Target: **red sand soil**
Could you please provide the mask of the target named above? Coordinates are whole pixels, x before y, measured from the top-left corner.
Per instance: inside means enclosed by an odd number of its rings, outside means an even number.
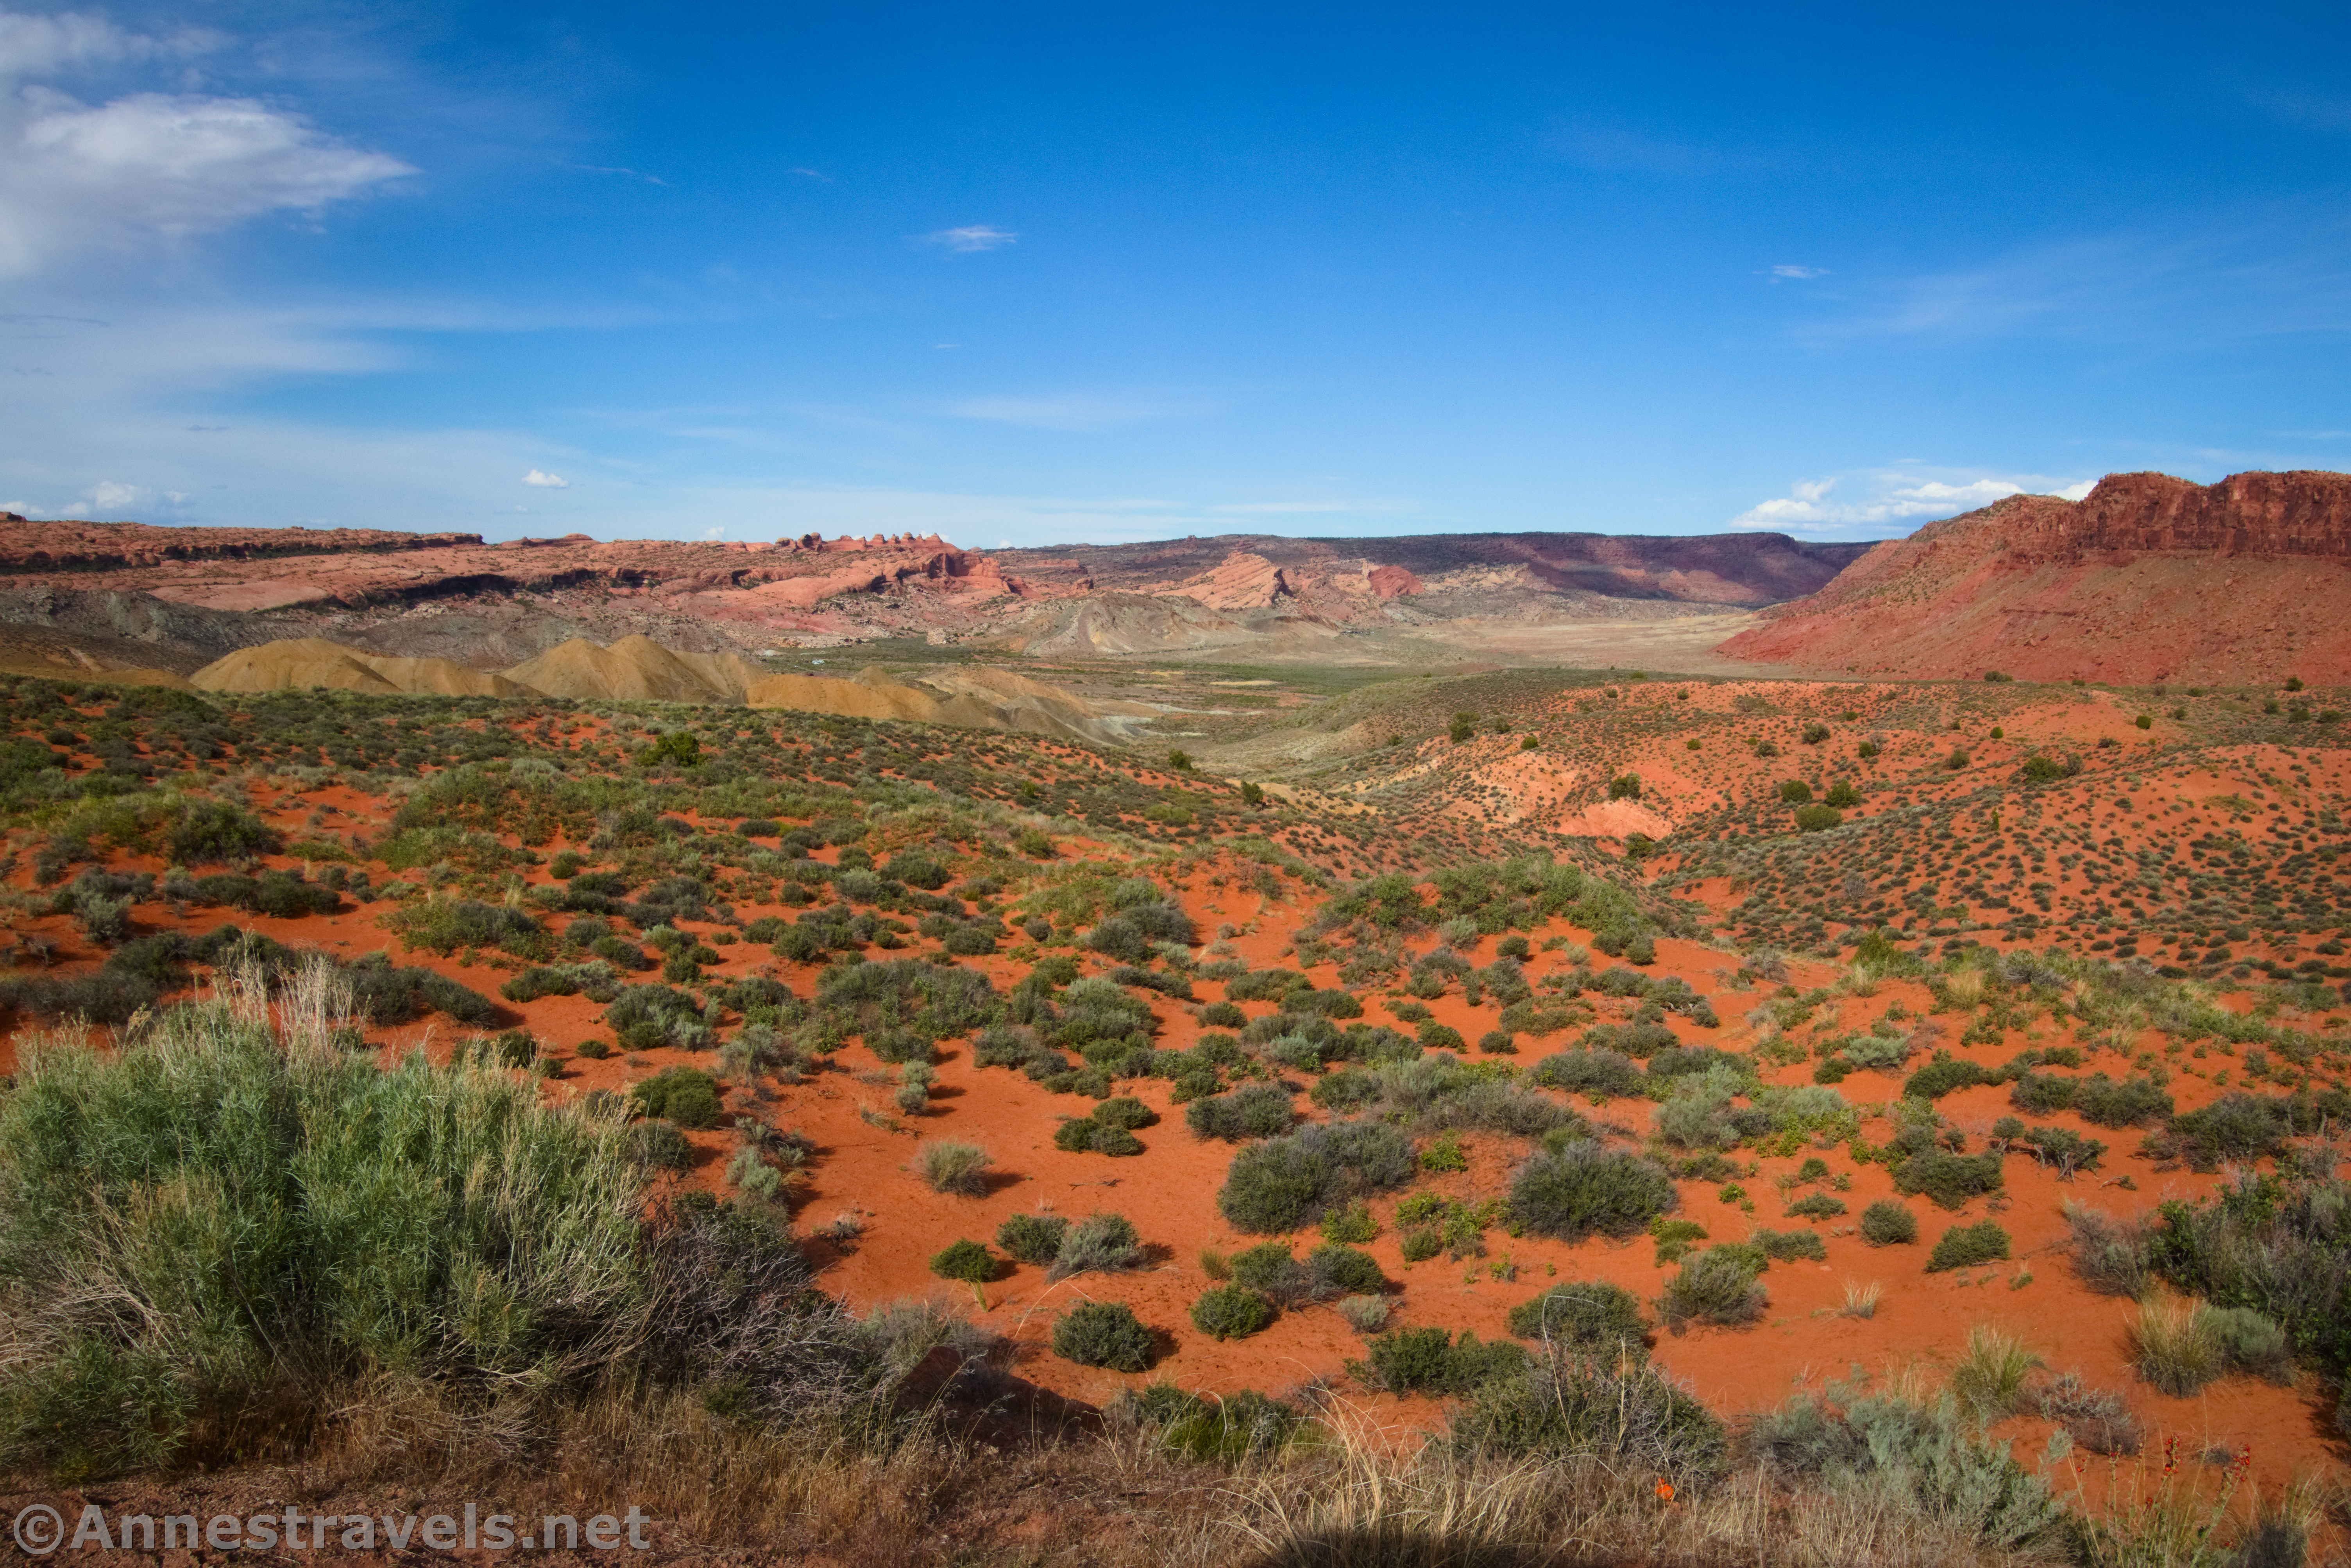
[[[1215,1202],[1234,1147],[1192,1138],[1160,1080],[1123,1085],[1162,1115],[1132,1159],[1061,1152],[1050,1141],[1059,1120],[1091,1108],[1004,1070],[977,1070],[962,1041],[947,1044],[929,1111],[911,1118],[895,1111],[883,1067],[858,1043],[802,1085],[729,1089],[727,1105],[808,1136],[815,1152],[791,1196],[796,1228],[811,1234],[846,1214],[859,1222],[854,1241],[810,1243],[825,1285],[860,1306],[919,1295],[950,1301],[1019,1346],[1019,1373],[1054,1392],[1092,1402],[1156,1378],[1217,1392],[1337,1381],[1351,1402],[1386,1423],[1427,1427],[1442,1415],[1433,1402],[1366,1394],[1343,1381],[1363,1343],[1331,1310],[1290,1311],[1259,1336],[1219,1343],[1190,1329],[1188,1306],[1210,1282],[1199,1254],[1254,1244],[1224,1223]],[[1850,1221],[1892,1186],[1883,1168],[1823,1150],[1850,1215],[1820,1227],[1829,1260],[1775,1264],[1763,1278],[1771,1306],[1760,1326],[1659,1336],[1657,1358],[1718,1411],[1750,1412],[1851,1373],[1948,1368],[1978,1323],[2016,1333],[2049,1367],[2126,1394],[2157,1446],[2172,1434],[2195,1452],[2251,1447],[2253,1479],[2273,1497],[2289,1478],[2335,1466],[2325,1394],[2307,1376],[2292,1387],[2235,1378],[2185,1401],[2162,1397],[2134,1380],[2122,1338],[2132,1304],[2091,1294],[2065,1262],[2067,1201],[2125,1215],[2208,1193],[2219,1178],[2159,1168],[2136,1151],[2137,1134],[2095,1130],[2064,1113],[2032,1119],[2099,1135],[2111,1145],[2104,1170],[2064,1182],[2022,1155],[2006,1161],[2007,1191],[1950,1216],[1915,1197],[1921,1243],[1882,1250],[1863,1244]],[[1401,1288],[1390,1326],[1437,1325],[1500,1338],[1509,1309],[1558,1280],[1605,1279],[1649,1299],[1667,1282],[1647,1239],[1571,1244],[1489,1231],[1484,1258],[1405,1263],[1389,1199],[1373,1205],[1384,1230],[1367,1248]],[[1102,1208],[1127,1216],[1151,1249],[1152,1266],[1134,1275],[1084,1275],[1052,1286],[1025,1264],[985,1289],[985,1305],[928,1272],[930,1256],[957,1237],[990,1240],[1005,1218],[1039,1210],[1078,1218]],[[601,1007],[582,998],[546,998],[517,1009],[564,1071],[546,1087],[556,1097],[625,1088],[671,1064],[711,1065],[708,1055],[664,1051],[593,1061],[569,1053],[601,1030]],[[1256,967],[1295,961],[1289,944],[1311,905],[1244,890],[1212,863],[1183,883],[1181,899],[1205,929],[1238,928],[1223,947]],[[1165,1337],[1166,1354],[1150,1374],[1127,1376],[1064,1363],[1045,1349],[1055,1316],[1081,1300],[1123,1301]],[[236,915],[249,928],[349,957],[390,946],[397,963],[428,966],[490,996],[513,967],[402,951],[378,923],[382,905],[296,922]],[[1739,988],[1737,954],[1667,938],[1650,974],[1679,976],[1712,1001],[1724,1024],[1709,1031],[1668,1015],[1679,1039],[1739,1050],[1758,1039],[1745,1019],[1771,988]],[[2220,803],[2246,786],[2231,770],[2180,769],[2137,790],[2139,816],[2088,806],[2098,826],[2129,831],[2159,807],[2168,822],[2215,822],[2276,805]],[[1773,1178],[1792,1174],[1809,1149],[1741,1179],[1752,1213],[1722,1200],[1715,1183],[1681,1183],[1681,1211],[1722,1241],[1788,1226]],[[332,787],[254,801],[292,837],[381,834],[389,804]],[[973,1142],[991,1153],[998,1178],[983,1198],[933,1194],[913,1168],[917,1148],[932,1138]],[[2011,1262],[1935,1276],[1921,1272],[1928,1249],[1947,1226],[1991,1214],[2014,1236]],[[1469,1169],[1423,1184],[1463,1201],[1504,1196],[1519,1155],[1511,1140],[1468,1136]],[[1659,772],[1658,811],[1681,793],[1752,787],[1753,761],[1702,758]],[[1935,1003],[1922,985],[1889,982],[1828,1003],[1845,1030],[1865,1027],[1896,1003],[1923,1016]],[[1939,1108],[1977,1146],[2007,1105],[2003,1091],[1980,1087],[1947,1097]],[[772,974],[808,996],[816,972],[738,943],[721,947],[720,975]],[[2013,728],[2079,740],[2112,722],[2106,705],[2065,703]],[[697,1164],[678,1181],[718,1192],[732,1133],[691,1133]],[[61,974],[95,964],[64,918],[19,916],[16,925],[57,941]],[[446,1050],[454,1032],[441,1020],[377,1033],[383,1051]],[[1163,1048],[1187,1048],[1200,1031],[1187,1007],[1153,997]],[[1451,993],[1428,1004],[1437,1019],[1474,1040],[1493,1017]],[[1643,1101],[1583,1108],[1595,1121],[1639,1134],[1653,1109]],[[1857,1072],[1839,1087],[1855,1103],[1891,1103],[1898,1078]],[[1949,1049],[1993,1067],[2040,1038],[2014,1032],[1999,1044]],[[1848,1281],[1885,1287],[1874,1318],[1840,1315]],[[2223,1092],[2208,1079],[2182,1071],[2168,1084],[2185,1110]],[[1832,687],[1829,699],[1865,710],[1894,699],[1886,688]],[[1028,968],[1009,955],[965,960],[1004,987]],[[2019,1417],[2001,1427],[2029,1457],[2047,1436],[2046,1423]],[[1798,961],[1789,978],[1801,988],[1834,983],[1834,967]],[[1592,934],[1557,923],[1532,936],[1588,943]],[[1536,980],[1564,960],[1540,950],[1528,970]],[[224,914],[197,910],[177,924],[208,930]],[[1809,1081],[1802,1063],[1767,1074],[1783,1084]],[[152,858],[121,857],[115,869],[161,870]],[[0,1039],[0,1072],[15,1071],[14,1042]],[[1328,967],[1308,971],[1318,987],[1339,984]],[[1521,1067],[1569,1040],[1531,1046]],[[1217,999],[1221,986],[1199,982],[1198,1001]],[[1384,1022],[1382,998],[1371,995],[1369,1019]],[[745,921],[780,908],[737,906]],[[1489,963],[1490,937],[1467,955]],[[168,913],[142,905],[150,928]],[[2133,1050],[2163,1050],[2152,1032]]]

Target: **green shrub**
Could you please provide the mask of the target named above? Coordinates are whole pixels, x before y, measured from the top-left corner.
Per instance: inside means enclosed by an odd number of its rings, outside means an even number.
[[[1978,1437],[1949,1394],[1929,1403],[1915,1403],[1893,1395],[1871,1394],[1858,1384],[1832,1385],[1827,1397],[1804,1394],[1754,1420],[1749,1443],[1769,1470],[1831,1490],[1859,1489],[1997,1552],[2039,1555],[2057,1542],[2066,1513],[2046,1479],[2015,1461],[2008,1439]]]
[[[252,1420],[323,1420],[290,1365],[434,1381],[454,1391],[549,1375],[575,1383],[623,1352],[603,1324],[659,1320],[658,1281],[643,1270],[643,1178],[620,1124],[540,1102],[537,1085],[504,1072],[430,1066],[418,1055],[386,1071],[364,1057],[287,1051],[255,1019],[205,1003],[170,1010],[108,1052],[23,1039],[16,1086],[0,1099],[0,1162],[10,1197],[0,1207],[0,1312],[9,1322],[12,1355],[0,1378],[0,1456],[65,1477],[89,1478],[229,1454],[190,1444],[210,1429],[249,1430]]]
[[[1343,1244],[1326,1243],[1312,1249],[1304,1261],[1313,1295],[1319,1300],[1336,1295],[1375,1295],[1386,1290],[1387,1281],[1377,1261],[1370,1254]]]
[[[930,1260],[930,1270],[939,1278],[977,1284],[992,1281],[999,1271],[1000,1260],[982,1243],[967,1239],[956,1241],[934,1255]]]
[[[1800,831],[1809,833],[1837,828],[1842,825],[1844,819],[1843,812],[1834,806],[1823,803],[1813,803],[1798,807],[1792,814],[1794,824]]]
[[[1252,1084],[1224,1093],[1194,1100],[1186,1106],[1186,1125],[1196,1137],[1236,1142],[1278,1136],[1289,1131],[1296,1122],[1290,1092],[1274,1084]]]
[[[250,859],[279,851],[283,838],[249,810],[226,802],[197,801],[188,807],[164,837],[164,853],[171,862],[189,866]]]
[[[1620,1349],[1645,1351],[1649,1326],[1635,1298],[1619,1286],[1599,1281],[1562,1281],[1510,1310],[1509,1331],[1519,1338],[1544,1340],[1566,1351],[1612,1354]]]
[[[1918,1228],[1916,1217],[1907,1206],[1895,1199],[1882,1199],[1870,1203],[1863,1211],[1859,1229],[1865,1241],[1874,1247],[1911,1244],[1917,1240]]]
[[[665,1119],[683,1127],[705,1129],[717,1125],[721,1115],[720,1091],[716,1078],[693,1067],[672,1067],[633,1086],[630,1096],[634,1108],[646,1116]]]
[[[1157,1431],[1162,1445],[1173,1453],[1200,1462],[1237,1464],[1255,1455],[1275,1452],[1287,1445],[1302,1421],[1296,1408],[1251,1389],[1238,1390],[1212,1400],[1161,1382],[1114,1401],[1109,1409],[1114,1417],[1129,1416]]]
[[[1358,1200],[1325,1214],[1320,1225],[1321,1233],[1326,1241],[1336,1244],[1366,1243],[1375,1239],[1380,1231],[1367,1204]]]
[[[1050,1346],[1057,1355],[1079,1364],[1124,1372],[1145,1371],[1155,1357],[1155,1337],[1125,1304],[1091,1301],[1075,1308],[1054,1322]]]
[[[1960,1225],[1949,1228],[1936,1245],[1926,1266],[1926,1272],[1946,1271],[2008,1259],[2011,1255],[2011,1237],[1996,1221],[1987,1220],[1972,1226]]]
[[[2146,1124],[2171,1116],[2174,1103],[2171,1096],[2144,1076],[2135,1076],[2116,1082],[2099,1072],[2074,1082],[2071,1108],[2095,1125],[2117,1128]]]
[[[1411,1142],[1395,1127],[1374,1123],[1344,1122],[1312,1125],[1245,1147],[1235,1156],[1218,1197],[1219,1209],[1229,1223],[1244,1232],[1262,1234],[1291,1231],[1311,1223],[1331,1207],[1368,1193],[1393,1189],[1409,1179],[1415,1168]]]
[[[1108,1212],[1098,1212],[1071,1225],[1063,1234],[1048,1270],[1048,1281],[1056,1281],[1082,1273],[1129,1271],[1142,1267],[1147,1260],[1134,1224],[1122,1216]]]
[[[1913,1155],[1896,1166],[1894,1175],[1897,1190],[1907,1195],[1923,1195],[1942,1207],[1957,1210],[1973,1198],[2001,1189],[2004,1184],[2001,1154],[1991,1150],[1976,1155],[1962,1155],[1939,1148],[1930,1148]]]
[[[2064,1211],[2071,1231],[2073,1261],[2077,1273],[2094,1293],[2136,1299],[2145,1294],[2151,1278],[2147,1228],[2143,1223],[2117,1221],[2102,1213],[2068,1203]]]
[[[2181,1160],[2199,1171],[2214,1171],[2225,1160],[2247,1161],[2281,1155],[2294,1129],[2291,1109],[2285,1101],[2232,1092],[2197,1111],[2173,1115],[2168,1127],[2149,1136],[2147,1151],[2162,1157]]]
[[[1237,1282],[1212,1287],[1196,1299],[1189,1312],[1194,1327],[1219,1341],[1247,1337],[1267,1328],[1277,1316],[1273,1303],[1266,1295],[1244,1284]]]
[[[1932,1101],[1960,1089],[2000,1081],[2001,1075],[1970,1061],[1938,1052],[1935,1059],[1910,1075],[1904,1084],[1902,1093],[1907,1098]]]
[[[1608,1097],[1636,1097],[1644,1092],[1645,1080],[1631,1057],[1616,1050],[1574,1050],[1546,1057],[1533,1068],[1532,1078],[1536,1083],[1571,1092]]]
[[[1785,1217],[1813,1219],[1827,1219],[1840,1217],[1849,1210],[1843,1201],[1829,1194],[1815,1192],[1788,1205]]]
[[[1705,1249],[1686,1260],[1657,1300],[1660,1315],[1667,1326],[1677,1334],[1693,1323],[1742,1327],[1760,1319],[1768,1304],[1769,1295],[1756,1279],[1759,1271],[1755,1254],[1745,1248],[1719,1246]]]
[[[1447,1444],[1458,1453],[1512,1461],[1566,1464],[1597,1462],[1614,1471],[1666,1479],[1683,1488],[1722,1471],[1731,1445],[1725,1425],[1647,1357],[1586,1356],[1554,1348],[1483,1382],[1452,1424]]]
[[[1351,1364],[1350,1371],[1368,1385],[1395,1394],[1416,1393],[1468,1394],[1495,1377],[1506,1376],[1523,1366],[1527,1358],[1522,1348],[1506,1342],[1481,1343],[1474,1333],[1465,1331],[1457,1339],[1441,1327],[1395,1331],[1372,1339],[1367,1345],[1367,1363]]]
[[[1677,1198],[1667,1171],[1651,1159],[1628,1154],[1606,1151],[1594,1142],[1578,1140],[1529,1160],[1514,1179],[1509,1202],[1510,1217],[1526,1230],[1573,1242],[1594,1233],[1620,1237],[1637,1234],[1655,1218],[1672,1209]]]
[[[997,1245],[1017,1261],[1039,1265],[1051,1263],[1058,1254],[1070,1223],[1061,1216],[1021,1214],[1010,1217],[998,1227],[996,1238]]]
[[[1826,1261],[1825,1245],[1818,1233],[1809,1229],[1795,1229],[1782,1232],[1763,1228],[1756,1231],[1749,1239],[1749,1245],[1760,1248],[1765,1256],[1774,1261],[1805,1260]]]

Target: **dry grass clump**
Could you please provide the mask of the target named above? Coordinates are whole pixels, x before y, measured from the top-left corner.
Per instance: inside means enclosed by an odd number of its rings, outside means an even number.
[[[1970,1329],[1965,1354],[1953,1370],[1949,1383],[1963,1411],[1979,1422],[1988,1425],[2016,1412],[2023,1406],[2028,1377],[2040,1362],[2018,1339],[1982,1324]]]
[[[983,1197],[987,1190],[991,1156],[977,1145],[954,1141],[940,1141],[924,1145],[917,1152],[916,1166],[925,1181],[937,1193]]]

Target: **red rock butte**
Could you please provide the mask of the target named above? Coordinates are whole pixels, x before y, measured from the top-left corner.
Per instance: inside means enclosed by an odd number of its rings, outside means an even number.
[[[2107,476],[2081,501],[2022,495],[1878,545],[1820,591],[1764,612],[1764,622],[1721,644],[1722,654],[1823,673],[1969,679],[1991,670],[2032,679],[2260,681],[2293,674],[2327,683],[2351,678],[2351,474],[2294,471],[2240,473],[2208,486],[2154,472]]]

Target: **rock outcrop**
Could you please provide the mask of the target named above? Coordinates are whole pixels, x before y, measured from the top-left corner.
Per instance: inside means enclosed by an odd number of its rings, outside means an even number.
[[[2351,475],[2300,471],[2240,474],[2207,486],[2157,473],[2108,476],[2082,502],[2022,495],[1878,545],[1821,591],[1768,612],[1764,622],[1720,645],[1728,656],[1826,673],[1959,679],[1992,671],[2027,678],[2231,683],[2301,675],[2309,680],[2351,680]]]

